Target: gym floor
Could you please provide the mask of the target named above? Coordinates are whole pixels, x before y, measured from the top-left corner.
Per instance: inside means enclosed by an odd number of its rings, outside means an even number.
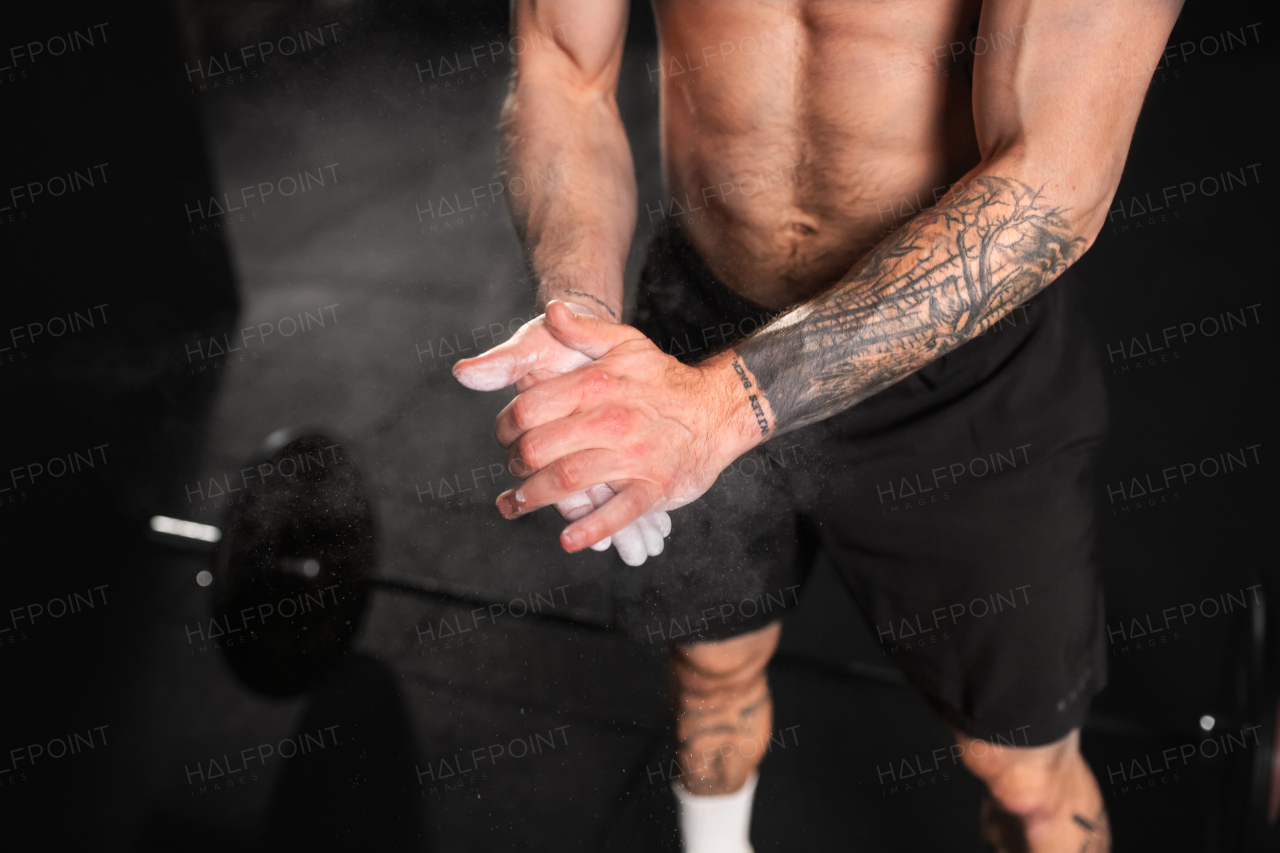
[[[186,354],[180,367],[203,400],[186,421],[155,438],[154,459],[181,458],[149,512],[220,526],[229,499],[211,486],[250,463],[266,437],[280,428],[317,427],[342,440],[360,463],[375,506],[377,576],[352,650],[302,695],[268,698],[239,682],[208,632],[213,590],[197,582],[210,553],[145,531],[146,512],[69,496],[4,521],[5,543],[22,541],[24,577],[5,588],[6,609],[108,582],[103,606],[3,645],[11,718],[1,730],[4,748],[108,723],[77,767],[37,763],[17,781],[0,773],[0,803],[35,849],[91,840],[95,849],[168,849],[679,850],[669,778],[669,682],[662,644],[638,644],[611,630],[613,577],[626,569],[611,553],[564,556],[555,548],[556,521],[545,513],[508,524],[491,507],[506,478],[488,474],[503,459],[490,427],[508,395],[467,392],[449,374],[454,360],[506,338],[532,312],[523,259],[499,191],[496,126],[510,64],[489,46],[505,40],[504,3],[476,4],[474,11],[356,1],[324,4],[181,3],[180,29],[209,56],[305,30],[327,34],[309,56],[274,60],[245,81],[188,92],[198,109],[212,184],[218,194],[323,169],[325,184],[244,204],[248,216],[184,219],[197,250],[228,253],[239,302],[233,328],[257,327],[260,337],[235,355]],[[950,757],[948,734],[920,695],[907,685],[820,554],[769,673],[776,706],[774,742],[763,764],[752,828],[755,850],[978,850],[979,783]],[[1241,850],[1275,728],[1275,616],[1256,604],[1235,613],[1184,619],[1178,640],[1145,646],[1113,635],[1111,680],[1085,730],[1084,750],[1107,796],[1117,849]],[[1265,189],[1251,183],[1234,197],[1185,199],[1175,220],[1116,215],[1081,265],[1100,340],[1114,341],[1261,302]],[[1098,487],[1109,628],[1254,586],[1280,593],[1260,543],[1267,484],[1253,468],[1187,489],[1180,505],[1124,516]],[[1106,483],[1262,440],[1264,402],[1248,365],[1263,363],[1266,327],[1184,345],[1177,365],[1115,372],[1112,383],[1113,434],[1102,472]],[[1228,55],[1175,57],[1153,83],[1118,200],[1263,160],[1256,82],[1269,78],[1268,42],[1253,40]],[[618,96],[635,155],[642,212],[628,269],[629,294],[651,228],[642,211],[661,200],[653,26],[636,4]],[[1263,18],[1196,7],[1185,14],[1171,42],[1198,40]],[[1255,745],[1207,755],[1203,743],[1243,729],[1271,713]],[[444,75],[443,68],[478,45],[474,72]],[[1157,773],[1163,752],[1190,744],[1197,754]],[[59,534],[61,518],[89,506],[73,536]],[[261,752],[289,741],[302,745],[291,759]],[[56,406],[29,416],[66,425]],[[438,216],[442,198],[470,210]],[[500,614],[475,623],[473,607]],[[105,383],[135,381],[107,370]]]

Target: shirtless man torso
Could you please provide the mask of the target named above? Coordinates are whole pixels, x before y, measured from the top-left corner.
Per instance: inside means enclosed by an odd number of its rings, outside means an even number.
[[[509,175],[562,175],[510,200],[545,312],[507,343],[454,368],[460,382],[482,391],[514,384],[520,393],[498,418],[496,433],[523,484],[497,500],[507,518],[554,504],[572,521],[560,538],[566,551],[612,542],[632,566],[670,546],[656,566],[680,562],[680,573],[647,581],[670,599],[650,616],[702,619],[706,630],[673,646],[686,850],[746,850],[746,824],[728,830],[707,815],[746,811],[772,716],[763,669],[778,640],[778,613],[744,612],[791,576],[797,519],[811,525],[876,629],[922,613],[940,633],[950,612],[953,652],[899,661],[953,729],[963,763],[988,785],[983,830],[998,849],[1106,850],[1110,840],[1098,786],[1078,750],[1079,724],[1106,668],[1097,647],[1100,605],[1089,559],[1088,453],[1106,422],[1063,286],[1047,289],[1093,243],[1116,189],[1148,82],[1181,6],[1180,0],[878,0],[655,0],[660,52],[648,78],[660,86],[663,200],[639,200],[626,134],[614,99],[628,14],[626,0],[515,0],[514,28],[526,40],[504,115]],[[793,482],[727,483],[721,473],[786,432],[829,452],[802,496]],[[952,486],[946,510],[915,521],[873,519],[860,477],[898,501],[897,476],[932,469],[932,490]],[[984,584],[1021,589],[1027,606],[978,631],[947,607]],[[658,225],[631,326],[623,325],[623,272],[638,215]],[[1051,597],[1061,625],[1032,610],[1026,587]],[[1031,319],[1016,330],[983,336],[1016,308]],[[701,353],[667,346],[701,332]],[[1045,634],[1019,658],[1003,649]],[[1010,526],[1028,547],[1008,546]]]
[[[970,79],[977,40],[977,1],[876,3],[726,3],[659,2],[661,103],[664,176],[671,198],[704,207],[713,216],[689,216],[689,239],[721,281],[745,297],[774,310],[792,306],[840,279],[882,239],[903,203],[933,205],[938,187],[944,192],[979,161]],[[1015,48],[1018,31],[995,36],[1001,50]]]

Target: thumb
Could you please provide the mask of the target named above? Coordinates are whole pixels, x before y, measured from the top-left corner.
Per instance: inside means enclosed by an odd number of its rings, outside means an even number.
[[[515,383],[537,364],[536,354],[521,346],[521,342],[507,342],[478,356],[461,360],[452,367],[452,374],[461,384],[470,389],[481,391],[493,391]]]
[[[589,313],[579,313],[568,304],[558,300],[546,303],[545,316],[550,330],[563,344],[596,360],[621,343],[644,338],[642,334],[633,327],[610,321],[604,321]]]

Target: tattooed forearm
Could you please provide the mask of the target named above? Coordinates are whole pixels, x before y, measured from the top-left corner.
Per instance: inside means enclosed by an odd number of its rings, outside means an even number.
[[[888,237],[834,289],[784,314],[733,348],[754,376],[775,417],[771,432],[780,433],[825,419],[878,392],[976,336],[1051,282],[1082,254],[1085,240],[1075,235],[1060,210],[1043,199],[1040,191],[1008,178],[979,176],[959,193],[918,216]]]

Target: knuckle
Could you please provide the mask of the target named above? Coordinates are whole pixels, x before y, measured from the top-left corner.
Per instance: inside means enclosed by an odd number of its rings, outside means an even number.
[[[552,480],[555,487],[560,490],[572,490],[576,488],[578,477],[578,466],[568,460],[564,460],[555,466],[552,476]]]
[[[541,334],[546,335],[550,334],[545,330],[544,315],[539,315],[522,324],[512,336],[508,343],[536,346],[540,343],[536,340],[528,340],[533,336]]]
[[[506,463],[507,474],[522,480],[530,474],[524,462],[514,449],[508,452]]]
[[[518,466],[522,465],[526,471],[538,471],[542,466],[539,455],[540,450],[535,439],[526,434],[516,441],[513,446],[515,464]]]
[[[607,393],[612,388],[616,381],[607,370],[598,367],[594,367],[587,370],[583,378],[583,392],[594,395]]]
[[[661,497],[669,494],[676,478],[676,472],[668,466],[654,463],[644,464],[637,473],[641,480],[639,488],[643,489],[647,499],[652,503]],[[646,446],[634,447],[632,452],[641,460],[649,460],[654,451],[652,447]]]
[[[624,405],[614,404],[606,407],[600,416],[600,427],[613,436],[627,432],[634,422],[634,413]]]
[[[519,430],[526,430],[531,426],[532,406],[527,397],[523,394],[516,397],[512,404],[510,412],[512,424]]]
[[[635,488],[628,491],[625,498],[624,508],[632,515],[637,515],[642,513],[646,507],[645,495],[642,489]]]

